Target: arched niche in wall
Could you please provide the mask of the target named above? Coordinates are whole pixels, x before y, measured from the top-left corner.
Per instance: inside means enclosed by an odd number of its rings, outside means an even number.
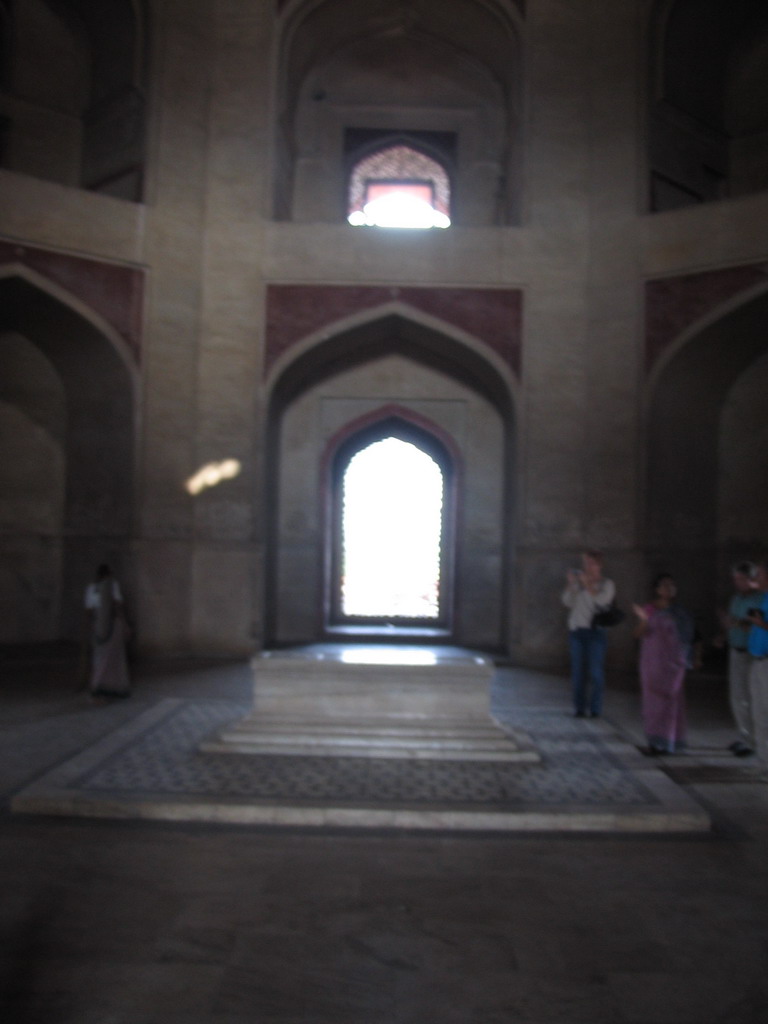
[[[751,559],[768,553],[768,414],[768,348],[741,373],[727,393],[721,414],[718,459],[720,468],[718,502],[719,543],[727,560],[733,562],[742,557]]]
[[[652,567],[675,572],[684,588],[686,601],[705,617],[712,616],[730,559],[765,554],[754,547],[765,544],[768,528],[768,476],[765,472],[764,435],[754,429],[755,423],[765,423],[764,393],[758,395],[750,384],[751,374],[765,382],[766,339],[765,324],[768,313],[768,290],[762,285],[717,311],[684,334],[659,363],[651,377],[648,403],[647,488],[648,549]],[[763,527],[756,537],[756,521]],[[750,506],[737,511],[745,500]]]
[[[450,148],[456,153],[452,223],[476,226],[515,223],[519,215],[522,138],[522,52],[519,9],[507,0],[455,0],[448,17],[440,0],[417,0],[404,6],[373,0],[358,0],[353,6],[340,0],[298,1],[285,6],[282,23],[277,86],[278,97],[274,203],[276,218],[307,222],[342,222],[346,217],[348,154],[344,150],[351,133],[396,134],[416,147],[426,134],[451,139]]]
[[[652,89],[649,132],[650,210],[661,211],[764,190],[768,181],[768,6],[761,0],[663,0],[655,5],[651,21],[651,77]]]
[[[38,628],[47,634],[36,639],[76,638],[81,622],[82,590],[97,563],[108,559],[119,569],[126,569],[132,520],[136,374],[123,344],[106,324],[35,275],[7,268],[0,280],[0,362],[5,373],[0,397],[8,413],[2,419],[4,449],[23,448],[30,463],[17,478],[1,477],[5,490],[0,503],[8,517],[2,539],[6,564],[14,564],[13,577],[3,577],[0,605],[23,593],[40,593]],[[31,608],[14,640],[30,639],[35,627]],[[45,578],[45,594],[37,583]],[[11,485],[23,488],[9,493]]]
[[[0,333],[0,539],[0,643],[51,641],[58,638],[61,553],[65,492],[65,471],[66,396],[61,378],[39,348],[20,333],[5,330]]]
[[[332,482],[326,458],[340,437],[359,436],[363,424],[381,424],[396,406],[396,421],[438,441],[452,465],[462,464],[451,527],[452,559],[444,639],[493,650],[505,646],[512,510],[511,503],[514,440],[513,383],[493,358],[446,329],[408,317],[374,310],[365,321],[324,330],[322,340],[308,341],[277,367],[270,382],[271,398],[266,449],[268,459],[266,492],[270,495],[267,541],[265,642],[270,646],[304,643],[328,637],[331,620],[326,572],[333,556],[328,514]]]
[[[142,199],[146,105],[146,26],[143,0],[25,0],[12,6],[0,23],[3,34],[4,73],[0,82],[1,165],[9,170],[134,201]]]

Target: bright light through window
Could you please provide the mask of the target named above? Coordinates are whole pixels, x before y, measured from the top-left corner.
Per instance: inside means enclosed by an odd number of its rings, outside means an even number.
[[[404,144],[397,144],[383,148],[361,159],[353,168],[350,175],[348,202],[348,220],[351,225],[417,229],[444,228],[450,227],[450,182],[446,170],[440,163],[423,153]]]
[[[444,214],[439,212],[427,201],[399,188],[393,190],[365,204],[362,211],[353,212],[348,219],[353,226],[373,226],[395,228],[426,229],[435,227],[446,228],[450,226],[450,219]]]
[[[440,559],[443,488],[443,477],[439,465],[413,444],[391,437],[374,443],[350,459],[343,483],[342,552],[342,613],[346,616],[386,618],[438,618],[439,609]]]

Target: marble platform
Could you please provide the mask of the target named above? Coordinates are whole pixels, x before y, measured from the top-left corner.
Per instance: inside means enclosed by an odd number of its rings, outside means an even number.
[[[206,753],[273,754],[312,756],[398,758],[427,760],[536,762],[541,757],[524,730],[495,721],[490,714],[490,686],[495,667],[489,658],[457,649],[443,649],[438,656],[432,648],[358,646],[338,650],[311,647],[265,653],[253,659],[254,701],[250,713],[206,740],[200,747]]]
[[[242,752],[236,748],[241,729],[255,708],[229,699],[189,699],[170,697],[137,707],[136,715],[19,790],[10,801],[13,813],[207,822],[246,826],[501,832],[708,833],[712,824],[705,808],[607,721],[574,719],[564,707],[510,704],[495,711],[502,740],[529,757],[468,757],[456,749],[451,757],[388,756],[379,748],[375,756],[340,746],[291,752],[285,744]],[[487,679],[481,686],[483,714],[487,719]],[[307,714],[297,696],[294,721]],[[224,741],[226,753],[214,748]]]

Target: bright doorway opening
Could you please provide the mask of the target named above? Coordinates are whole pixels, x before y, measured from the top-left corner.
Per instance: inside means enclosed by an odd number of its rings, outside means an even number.
[[[441,615],[445,480],[441,467],[429,454],[413,443],[391,436],[377,440],[356,452],[348,461],[341,483],[340,577],[340,613],[343,620],[368,620],[437,622]]]

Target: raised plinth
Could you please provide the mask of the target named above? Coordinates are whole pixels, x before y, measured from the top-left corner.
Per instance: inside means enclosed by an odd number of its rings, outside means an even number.
[[[491,660],[468,652],[455,651],[437,656],[427,649],[383,648],[348,648],[336,654],[310,648],[263,654],[253,660],[254,700],[252,712],[201,745],[201,751],[271,754],[537,762],[541,758],[524,732],[501,728],[489,714],[489,688],[494,669]]]

